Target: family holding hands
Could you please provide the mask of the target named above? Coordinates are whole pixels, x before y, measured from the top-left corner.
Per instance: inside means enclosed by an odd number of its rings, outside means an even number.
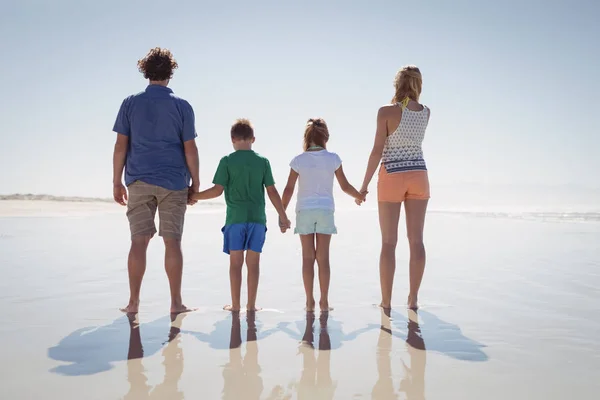
[[[410,249],[410,291],[406,304],[416,310],[419,290],[425,266],[425,249],[423,243],[423,229],[429,194],[429,181],[421,147],[431,111],[418,102],[422,84],[421,72],[414,66],[402,67],[395,77],[395,94],[392,103],[379,108],[375,139],[362,186],[359,191],[348,182],[343,170],[341,157],[326,148],[330,135],[326,122],[320,118],[310,118],[305,126],[303,152],[291,160],[289,178],[281,197],[276,188],[269,161],[253,151],[254,129],[249,119],[237,119],[230,130],[234,152],[221,158],[210,189],[199,191],[199,162],[193,109],[188,102],[176,96],[167,86],[178,64],[169,50],[155,47],[137,65],[149,83],[145,91],[128,97],[122,103],[113,130],[117,135],[113,160],[113,195],[116,202],[126,206],[131,232],[131,247],[128,260],[130,299],[123,312],[138,313],[141,284],[146,266],[146,253],[149,242],[157,231],[153,220],[158,209],[160,224],[158,232],[165,242],[165,267],[170,283],[172,313],[192,311],[182,303],[181,286],[183,263],[181,244],[186,209],[189,204],[225,195],[227,210],[223,230],[223,250],[230,258],[231,304],[224,306],[225,310],[236,312],[241,310],[242,267],[247,266],[248,298],[246,308],[249,312],[257,311],[256,301],[260,271],[260,258],[266,238],[265,192],[279,215],[279,227],[283,233],[292,227],[286,211],[297,187],[295,233],[299,235],[302,247],[302,272],[306,296],[306,310],[312,312],[317,307],[313,292],[316,261],[320,287],[319,309],[323,312],[330,311],[329,296],[330,270],[329,254],[331,238],[336,232],[333,187],[335,178],[344,192],[353,197],[358,205],[365,201],[372,178],[379,168],[377,192],[382,242],[380,258],[381,308],[390,309],[401,206],[405,205],[407,232]]]

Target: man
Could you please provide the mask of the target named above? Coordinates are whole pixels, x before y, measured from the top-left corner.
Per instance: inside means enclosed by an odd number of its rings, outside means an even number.
[[[116,202],[126,207],[131,233],[131,247],[128,259],[128,269],[130,289],[129,303],[122,311],[128,313],[138,312],[142,279],[146,268],[146,253],[149,242],[156,232],[154,220],[158,208],[160,223],[158,234],[163,237],[165,247],[165,268],[169,280],[171,296],[171,314],[191,311],[182,303],[181,288],[183,261],[181,241],[187,204],[194,204],[188,200],[188,191],[197,192],[199,188],[199,158],[195,140],[196,136],[194,111],[188,102],[174,95],[172,90],[167,87],[178,65],[168,49],[154,48],[142,59],[138,61],[138,69],[150,83],[144,91],[126,98],[121,105],[113,130],[117,135],[113,160],[113,195]],[[125,187],[122,182],[123,168],[125,172]]]

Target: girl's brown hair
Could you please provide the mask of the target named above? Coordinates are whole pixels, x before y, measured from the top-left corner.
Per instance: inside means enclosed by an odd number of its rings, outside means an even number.
[[[418,103],[422,88],[422,76],[419,68],[413,65],[409,65],[401,68],[397,73],[394,80],[395,94],[392,100],[392,103],[398,103],[408,98]]]
[[[312,118],[307,121],[304,136],[304,151],[308,151],[312,144],[319,146],[325,149],[329,138],[329,134],[327,125],[325,121],[321,118]]]

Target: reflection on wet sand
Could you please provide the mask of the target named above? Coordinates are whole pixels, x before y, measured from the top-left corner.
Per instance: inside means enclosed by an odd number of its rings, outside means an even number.
[[[391,357],[393,337],[389,311],[381,310],[381,324],[376,353],[377,363],[378,379],[372,391],[372,399],[379,400],[397,399],[399,393],[404,393],[408,400],[425,400],[425,378],[426,356],[425,344],[420,331],[417,312],[409,311],[408,326],[408,332],[406,338],[406,346],[409,359],[409,367],[403,360],[404,375],[401,381],[398,394],[394,387]]]
[[[147,379],[142,361],[144,354],[141,337],[140,326],[136,316],[129,316],[130,330],[130,336],[127,366],[128,376],[128,381],[130,385],[129,391],[122,399],[127,400],[156,399],[184,399],[184,393],[178,389],[180,379],[183,372],[183,351],[180,345],[180,338],[181,324],[186,314],[171,315],[172,322],[167,340],[167,345],[162,349],[163,363],[165,370],[163,382],[153,388],[147,383]]]
[[[224,366],[223,371],[224,386],[222,394],[223,400],[237,400],[241,399],[256,400],[260,399],[263,389],[263,382],[260,376],[261,369],[258,360],[257,330],[255,316],[255,312],[247,313],[246,351],[244,356],[242,356],[242,343],[240,313],[233,313],[232,317],[231,334],[230,339],[229,362]]]
[[[300,380],[295,386],[296,387],[299,400],[330,400],[334,398],[335,390],[336,386],[332,380],[330,367],[331,361],[331,341],[327,326],[328,318],[328,313],[322,313],[320,319],[320,325],[318,343],[318,353],[316,352],[314,344],[314,325],[315,317],[314,313],[307,313],[305,330],[300,351],[303,357],[303,368]]]

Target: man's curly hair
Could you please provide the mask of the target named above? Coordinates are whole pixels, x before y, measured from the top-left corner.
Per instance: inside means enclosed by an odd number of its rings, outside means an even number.
[[[137,63],[139,71],[144,74],[144,77],[152,81],[163,81],[172,78],[174,70],[178,68],[178,64],[174,58],[170,50],[157,47],[150,50],[146,56]]]

